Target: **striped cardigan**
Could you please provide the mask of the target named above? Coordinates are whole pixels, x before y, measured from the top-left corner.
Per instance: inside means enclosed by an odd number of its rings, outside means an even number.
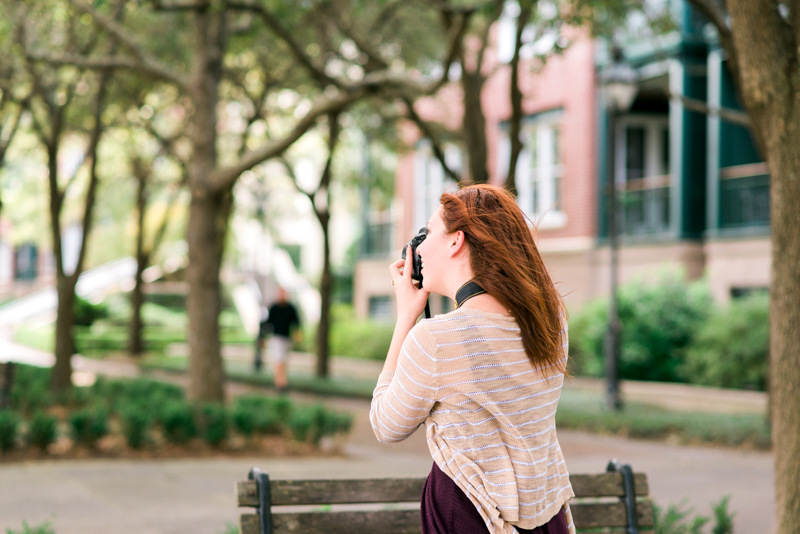
[[[407,438],[425,421],[427,442],[434,461],[468,496],[485,520],[489,532],[513,534],[515,525],[528,530],[544,524],[564,506],[570,533],[575,532],[567,501],[574,496],[556,433],[554,417],[563,382],[563,374],[552,369],[547,377],[533,367],[523,348],[520,331],[514,318],[478,310],[462,308],[418,323],[410,332],[403,344],[396,371],[385,371],[380,375],[373,397],[370,413],[371,424],[379,442],[396,442]]]

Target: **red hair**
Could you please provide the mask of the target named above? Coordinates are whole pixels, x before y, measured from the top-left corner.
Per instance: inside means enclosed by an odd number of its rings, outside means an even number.
[[[545,267],[525,218],[511,194],[499,187],[481,184],[466,187],[454,193],[444,193],[439,200],[442,206],[441,214],[447,233],[462,231],[468,245],[469,263],[476,282],[510,311],[520,327],[523,345],[527,355],[535,367],[548,374],[547,369],[552,367],[561,372],[565,371],[562,327],[566,320],[566,311],[561,298]]]

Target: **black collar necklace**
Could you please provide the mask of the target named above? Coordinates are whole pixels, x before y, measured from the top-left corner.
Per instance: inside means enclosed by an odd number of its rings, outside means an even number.
[[[472,279],[460,287],[455,296],[456,308],[460,308],[463,304],[465,302],[471,298],[488,292]]]

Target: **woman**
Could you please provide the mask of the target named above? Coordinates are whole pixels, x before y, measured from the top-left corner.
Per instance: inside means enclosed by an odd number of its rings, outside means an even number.
[[[386,362],[374,393],[370,415],[373,431],[381,442],[403,441],[425,421],[427,442],[435,463],[423,490],[421,509],[423,534],[458,533],[502,533],[571,534],[575,532],[567,501],[574,496],[555,430],[554,416],[563,381],[567,356],[566,323],[562,301],[546,271],[522,212],[508,193],[494,186],[479,185],[441,196],[441,204],[429,221],[427,238],[416,249],[422,260],[423,289],[416,286],[403,259],[389,266],[397,298],[398,318]],[[431,292],[456,299],[456,310],[415,324]]]

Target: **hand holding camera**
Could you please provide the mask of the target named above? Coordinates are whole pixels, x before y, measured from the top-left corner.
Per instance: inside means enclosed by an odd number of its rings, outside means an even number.
[[[427,300],[429,292],[422,288],[422,261],[416,250],[427,235],[427,228],[422,228],[414,238],[407,244],[402,253],[402,258],[389,266],[397,301],[398,321],[403,320],[414,322],[424,309],[428,318],[429,314]]]

